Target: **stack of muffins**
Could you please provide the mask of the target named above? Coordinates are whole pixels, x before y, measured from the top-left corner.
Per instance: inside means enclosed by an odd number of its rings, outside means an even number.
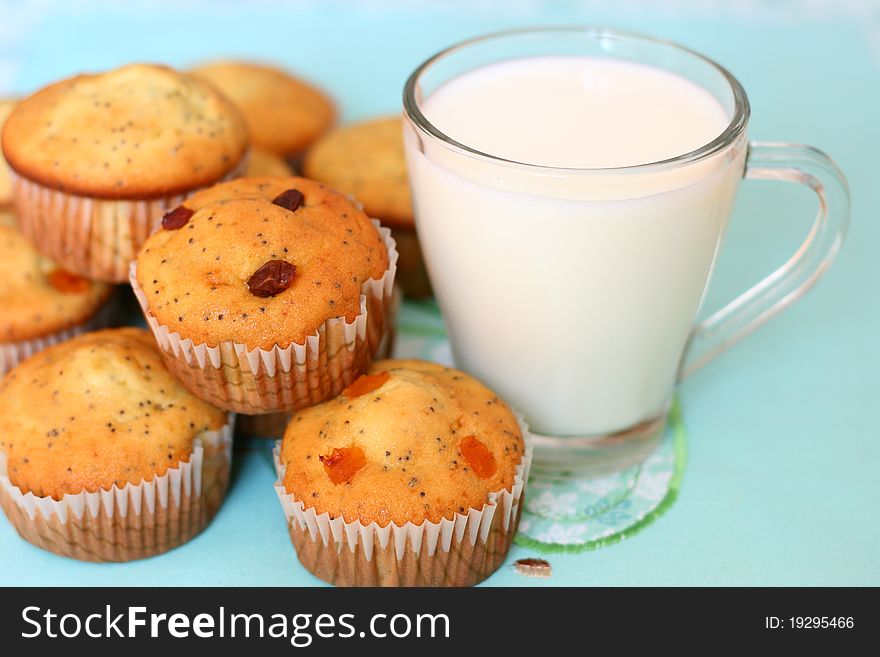
[[[144,63],[57,82],[16,103],[0,104],[2,148],[10,169],[0,168],[0,506],[25,540],[61,555],[93,561],[124,561],[158,554],[190,540],[211,522],[227,490],[235,415],[276,439],[277,490],[300,561],[320,578],[341,585],[469,585],[500,567],[514,535],[530,458],[527,429],[496,395],[462,372],[418,361],[375,361],[391,349],[398,254],[394,235],[407,243],[407,274],[412,270],[414,235],[397,118],[330,132],[336,114],[332,100],[309,84],[270,67],[227,61],[184,72]],[[133,328],[104,329],[114,305],[113,285],[129,283],[151,332]],[[426,293],[425,280],[408,284],[410,292]],[[308,179],[291,174],[304,164]]]
[[[0,154],[0,309],[0,378],[23,359],[46,347],[63,341],[84,331],[105,326],[108,320],[108,302],[112,289],[109,285],[93,281],[60,266],[38,252],[18,229],[14,200],[12,174],[2,154]],[[0,130],[18,103],[11,100],[1,100],[0,105]]]

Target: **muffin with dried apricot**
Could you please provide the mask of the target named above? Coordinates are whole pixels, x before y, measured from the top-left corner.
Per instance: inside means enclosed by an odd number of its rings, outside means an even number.
[[[13,212],[0,210],[0,326],[0,378],[22,360],[47,347],[86,331],[103,327],[107,325],[112,287],[104,283],[94,282],[59,267],[39,254],[16,227]]]
[[[363,371],[383,340],[386,330],[386,307],[391,299],[396,259],[393,239],[345,196],[315,182],[298,177],[242,178],[199,192],[166,216],[162,227],[147,242],[132,267],[131,283],[170,368],[193,393],[223,408],[249,414],[287,412],[320,402],[337,394]]]
[[[62,555],[87,561],[125,561],[155,555],[180,545],[199,533],[216,513],[227,488],[230,457],[231,433],[227,414],[189,394],[165,368],[152,336],[144,330],[129,328],[90,333],[49,348],[22,362],[0,382],[0,505],[22,537],[37,546]]]
[[[300,562],[319,578],[337,585],[390,586],[470,586],[491,575],[504,561],[517,527],[521,496],[532,454],[527,429],[504,402],[474,378],[454,369],[422,361],[380,360],[335,399],[295,413],[276,452],[277,491],[287,516],[290,534]]]
[[[211,85],[197,78],[160,65],[129,65],[106,73],[80,75],[51,85],[20,101],[10,113],[2,132],[2,149],[12,171],[14,200],[22,230],[38,250],[71,271],[95,279],[117,282],[126,281],[130,261],[166,212],[195,190],[239,174],[244,169],[249,141],[245,120],[237,108]]]
[[[401,117],[393,116],[359,122],[336,129],[318,142],[308,153],[304,161],[304,174],[351,195],[362,204],[366,213],[391,228],[400,254],[397,279],[407,297],[420,298],[431,296],[432,292],[416,231],[403,147]]]
[[[297,163],[304,151],[333,126],[336,115],[334,103],[325,92],[288,72],[269,65],[240,61],[222,61],[203,65],[194,69],[192,73],[212,83],[238,106],[246,117],[253,146]]]

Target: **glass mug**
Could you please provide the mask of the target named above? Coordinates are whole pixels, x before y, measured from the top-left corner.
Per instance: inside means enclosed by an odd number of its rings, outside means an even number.
[[[404,88],[404,141],[417,227],[429,274],[448,330],[456,365],[483,380],[525,416],[536,437],[536,468],[601,472],[623,468],[646,457],[662,438],[675,384],[805,293],[829,265],[841,245],[848,219],[848,191],[843,175],[826,155],[806,145],[747,142],[749,104],[742,86],[728,71],[705,57],[668,41],[602,29],[554,28],[497,33],[461,43],[430,58],[412,73]],[[730,122],[718,137],[693,151],[662,161],[623,167],[582,169],[541,166],[511,161],[455,141],[432,124],[422,111],[425,102],[439,86],[469,71],[506,60],[547,55],[588,56],[642,63],[680,75],[711,93],[725,109]],[[818,196],[820,209],[806,240],[782,267],[704,321],[694,325],[741,178],[783,180],[808,185]]]

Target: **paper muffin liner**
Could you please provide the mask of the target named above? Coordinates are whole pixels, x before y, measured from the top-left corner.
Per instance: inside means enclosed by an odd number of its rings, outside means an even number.
[[[126,282],[129,265],[147,239],[160,225],[165,213],[181,204],[186,198],[204,187],[195,188],[184,193],[142,200],[93,198],[71,194],[44,186],[10,171],[17,215],[20,229],[40,252],[68,270],[92,279],[116,283]],[[241,176],[246,169],[248,158],[246,154],[236,167],[217,182],[221,182]]]
[[[525,445],[521,461],[517,466],[512,488],[491,492],[482,508],[469,510],[438,522],[407,523],[401,527],[391,522],[383,528],[374,522],[364,526],[360,521],[347,522],[341,517],[332,518],[327,512],[320,514],[286,491],[283,483],[284,467],[280,461],[280,440],[273,451],[277,477],[275,489],[285,513],[292,542],[301,563],[312,573],[326,582],[340,586],[472,586],[487,578],[502,565],[515,536],[533,453],[532,440],[523,418],[517,414]]]
[[[237,418],[235,436],[246,438],[258,438],[276,440],[282,437],[293,413],[286,412],[284,413],[271,413],[256,415],[239,414]],[[396,323],[402,296],[400,288],[395,284],[391,302],[387,305],[390,310],[386,323],[387,329],[384,337],[373,359],[378,359],[390,358],[394,348]]]
[[[204,529],[220,507],[228,485],[234,416],[230,416],[228,423],[219,430],[201,433],[196,439],[189,460],[169,469],[165,474],[140,483],[76,494],[66,494],[59,500],[23,492],[7,477],[7,456],[0,451],[0,505],[12,524],[23,538],[36,546],[60,555],[86,561],[119,562],[149,557],[168,551],[188,541]]]
[[[374,220],[388,251],[389,267],[381,278],[366,280],[361,289],[359,313],[351,323],[341,316],[327,320],[301,344],[277,345],[267,350],[232,341],[224,341],[215,346],[197,343],[157,321],[149,308],[149,301],[137,283],[137,263],[131,262],[130,282],[149,326],[157,340],[167,367],[193,394],[221,408],[246,414],[290,412],[319,403],[335,396],[363,372],[382,345],[392,313],[393,288],[397,257],[395,243],[388,230]]]
[[[397,280],[407,297],[413,299],[424,299],[433,297],[433,290],[422,252],[420,242],[415,227],[392,225],[391,229],[400,255],[398,266]]]
[[[112,294],[97,311],[83,323],[63,330],[33,339],[15,342],[0,343],[0,379],[22,361],[31,356],[51,346],[68,340],[80,334],[105,328],[109,325],[110,321],[113,294]]]
[[[397,322],[403,297],[403,293],[401,287],[395,282],[390,301],[386,306],[385,332],[377,348],[373,354],[373,358],[377,360],[380,359],[391,358],[395,347],[397,336]]]

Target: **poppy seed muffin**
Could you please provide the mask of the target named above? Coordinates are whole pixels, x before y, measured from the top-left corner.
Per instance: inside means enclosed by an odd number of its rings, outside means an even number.
[[[285,469],[284,483],[286,490],[320,512],[367,524],[436,522],[484,505],[490,492],[513,486],[516,467],[522,460],[524,445],[521,429],[511,409],[480,382],[455,369],[423,361],[385,360],[372,363],[367,373],[350,385],[338,398],[296,413],[285,431],[280,460]]]
[[[141,329],[128,328],[90,333],[56,346],[26,361],[0,383],[0,445],[6,453],[9,480],[23,492],[59,500],[63,495],[122,486],[160,476],[190,456],[195,438],[201,432],[220,429],[226,422],[226,414],[189,394],[164,367],[152,336]]]
[[[209,189],[185,201],[183,207],[195,211],[183,228],[158,230],[147,242],[137,259],[138,283],[149,300],[150,312],[160,323],[169,326],[196,341],[215,345],[229,340],[268,350],[275,346],[302,342],[327,320],[341,315],[351,322],[360,311],[360,291],[365,280],[380,278],[389,267],[388,255],[379,231],[349,199],[317,183],[300,178],[242,179]],[[247,283],[262,266],[273,261],[289,262],[297,269],[287,289],[269,297],[254,292]],[[295,211],[271,201],[289,189],[296,189],[305,197]]]
[[[293,172],[291,168],[282,158],[275,154],[265,150],[257,148],[252,148],[250,152],[245,176],[250,177],[275,176],[292,176]]]
[[[304,174],[353,196],[363,204],[366,214],[380,219],[389,226],[413,228],[414,224],[412,204],[403,149],[402,121],[399,116],[389,116],[355,123],[337,128],[321,139],[308,153],[304,161]]]
[[[315,182],[300,178],[243,178],[204,190],[167,215],[163,229],[151,236],[138,256],[132,281],[150,323],[164,349],[169,367],[197,394],[221,407],[245,413],[290,411],[336,394],[365,367],[384,331],[384,306],[393,282],[393,243],[347,198]],[[188,340],[198,347],[215,349],[216,359],[181,359],[175,344]],[[290,348],[301,348],[294,361],[311,372],[292,367]],[[354,336],[342,326],[358,322],[364,326]],[[237,373],[219,365],[224,349],[230,362]],[[278,367],[264,361],[280,358]],[[366,315],[373,309],[376,316],[368,322]]]
[[[333,103],[326,94],[304,81],[282,70],[269,66],[246,62],[215,62],[195,68],[193,74],[212,83],[238,106],[246,117],[253,145],[283,157],[296,157],[332,126],[336,113]]]
[[[244,119],[235,106],[208,83],[163,66],[134,64],[101,74],[80,75],[51,85],[20,101],[7,119],[2,135],[2,149],[13,172],[15,203],[23,230],[39,250],[75,273],[113,282],[125,281],[128,263],[161,219],[166,208],[178,205],[182,196],[236,174],[244,166],[249,137]]]
[[[514,503],[519,497],[529,456],[523,427],[509,407],[480,382],[455,369],[424,361],[386,360],[374,362],[368,371],[334,399],[295,413],[285,433],[278,453],[280,495],[292,498],[289,503],[316,518],[379,529],[443,524],[481,514],[487,505],[493,505],[505,491]],[[314,574],[338,584],[472,584],[487,576],[501,563],[515,532],[515,516],[503,520],[500,509],[490,544],[466,546],[477,555],[471,566],[453,574],[430,562],[430,556],[417,553],[402,557],[393,547],[382,551],[373,543],[371,556],[355,548],[323,545],[320,534],[311,533],[291,515],[290,531],[300,559]],[[409,557],[420,564],[416,570],[402,564]]]
[[[226,414],[189,394],[164,367],[152,336],[143,330],[128,328],[90,333],[49,348],[21,363],[0,382],[0,450],[3,460],[0,470],[0,500],[5,511],[24,538],[40,546],[71,557],[93,560],[127,560],[159,553],[186,541],[207,525],[222,500],[228,474],[228,435]],[[144,503],[143,485],[154,485],[172,470],[182,471],[182,478],[199,465],[201,482],[190,475],[181,491],[158,496],[138,513],[127,507]],[[109,490],[110,509],[92,508],[76,517],[77,497]],[[30,516],[21,505],[29,492],[42,501],[41,509],[53,509],[55,513]],[[131,492],[126,506],[120,506],[119,493]]]
[[[36,252],[30,244],[14,225],[14,218],[11,212],[0,211],[0,306],[3,310],[0,314],[0,377],[24,358],[51,344],[61,341],[77,333],[106,323],[105,305],[112,292],[111,286],[91,281],[62,269]]]
[[[432,295],[430,284],[416,233],[412,203],[404,154],[401,117],[389,116],[364,121],[337,128],[324,137],[311,148],[304,159],[303,170],[305,175],[353,196],[362,204],[366,213],[390,227],[397,243],[400,256],[398,267],[398,281],[408,297],[421,298]]]

